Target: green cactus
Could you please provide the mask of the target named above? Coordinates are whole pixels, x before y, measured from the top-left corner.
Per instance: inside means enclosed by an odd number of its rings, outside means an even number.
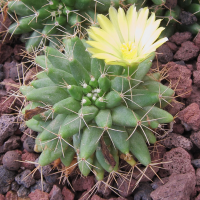
[[[44,47],[44,55],[38,55],[35,59],[35,63],[43,68],[43,72],[38,73],[37,77],[38,79],[31,82],[30,86],[21,86],[20,90],[26,97],[30,104],[24,108],[23,113],[27,116],[27,111],[32,112],[34,109],[43,108],[42,113],[35,114],[32,119],[27,120],[25,125],[39,133],[36,139],[35,152],[42,152],[39,158],[39,164],[43,166],[48,164],[59,158],[64,165],[68,168],[76,153],[78,166],[82,174],[87,177],[93,167],[97,180],[102,180],[105,172],[119,171],[119,157],[123,158],[129,163],[136,164],[133,158],[134,157],[141,163],[146,166],[151,163],[150,155],[147,144],[153,144],[157,141],[153,133],[158,126],[163,123],[168,123],[173,120],[173,116],[159,107],[168,101],[168,103],[175,92],[171,89],[159,82],[159,78],[155,80],[147,74],[152,64],[155,54],[154,52],[138,65],[133,74],[126,74],[122,66],[115,66],[107,65],[101,60],[95,58],[91,58],[89,52],[85,51],[85,47],[81,39],[77,37],[73,37],[66,42],[68,45],[64,54],[51,47]],[[160,77],[157,73],[155,76]]]

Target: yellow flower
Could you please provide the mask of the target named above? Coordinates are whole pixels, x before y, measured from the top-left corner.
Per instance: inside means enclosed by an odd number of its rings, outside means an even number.
[[[152,13],[148,19],[149,12],[149,8],[141,8],[137,13],[136,8],[133,4],[128,10],[126,14],[122,8],[118,8],[118,12],[114,7],[110,7],[109,12],[109,16],[110,20],[102,14],[97,15],[98,22],[101,28],[91,27],[88,31],[89,36],[92,40],[86,41],[92,48],[87,49],[91,54],[92,52],[92,57],[105,60],[106,64],[112,65],[131,66],[131,67],[136,66],[146,58],[150,53],[155,51],[161,45],[168,40],[166,37],[156,41],[160,34],[164,28],[162,27],[158,28],[160,24],[161,20],[155,20],[155,13]]]

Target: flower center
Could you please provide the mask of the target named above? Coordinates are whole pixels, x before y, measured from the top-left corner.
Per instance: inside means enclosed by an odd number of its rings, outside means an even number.
[[[130,42],[124,43],[122,44],[121,47],[122,54],[124,59],[134,59],[132,58],[136,57],[137,53],[137,47],[134,42],[128,41]]]

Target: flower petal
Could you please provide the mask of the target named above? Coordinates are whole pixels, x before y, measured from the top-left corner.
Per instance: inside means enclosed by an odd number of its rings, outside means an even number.
[[[128,26],[127,21],[124,10],[120,7],[118,10],[118,23],[121,34],[126,44],[127,43],[129,42],[128,37],[129,33],[128,32]]]
[[[135,5],[132,5],[128,10],[126,15],[128,26],[129,35],[128,38],[129,36],[129,41],[130,41],[134,42],[136,25],[137,21],[137,14]]]

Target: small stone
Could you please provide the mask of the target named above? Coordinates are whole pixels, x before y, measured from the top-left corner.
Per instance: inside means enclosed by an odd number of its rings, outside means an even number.
[[[157,57],[159,61],[160,62],[164,64],[165,64],[173,60],[173,54],[171,50],[168,46],[169,45],[164,44],[162,45],[156,50],[158,54],[157,53]]]
[[[200,131],[196,132],[193,132],[190,136],[191,141],[200,149]]]
[[[51,172],[53,173],[47,176],[45,176],[45,179],[48,184],[53,185],[55,184],[53,183],[57,183],[56,182],[59,178],[60,175],[57,173],[55,173]]]
[[[49,175],[52,169],[51,165],[45,165],[47,166],[43,166],[42,169],[42,174],[44,177]],[[39,158],[38,158],[34,161],[37,163],[38,163]],[[39,172],[41,173],[41,168],[39,168]],[[35,168],[36,167],[39,165],[37,164],[35,164]]]
[[[198,87],[193,85],[192,88],[192,92],[189,98],[187,98],[186,105],[189,105],[193,103],[199,104],[198,105],[200,108],[200,88],[198,88]]]
[[[195,159],[191,161],[191,164],[196,168],[200,168],[200,159]]]
[[[171,88],[176,90],[176,94],[182,98],[187,98],[191,95],[192,87],[191,71],[185,66],[178,64],[177,64],[173,62],[170,62],[165,65],[167,72],[168,77],[167,77],[171,84]],[[183,106],[180,103],[179,106],[177,105],[179,107]]]
[[[16,172],[14,171],[7,170],[4,166],[0,166],[0,188],[3,187],[7,187],[5,186],[10,185],[15,178],[16,174]]]
[[[173,133],[169,133],[166,138],[162,141],[161,142],[166,148],[170,148],[171,149],[175,147],[181,147],[187,150],[191,150],[191,149],[193,146],[192,142],[187,138],[185,138],[185,137],[178,134]]]
[[[200,168],[199,168],[197,169],[196,170],[196,185],[200,185]]]
[[[168,104],[165,109],[172,115],[175,116],[178,112],[184,108],[184,105],[180,102],[179,102],[172,100],[172,103],[171,101],[169,106]],[[174,84],[175,84],[175,82],[174,78],[171,77],[171,81],[172,79]],[[179,86],[178,84],[177,86]]]
[[[14,191],[8,191],[5,197],[5,200],[18,200],[18,197],[16,192]]]
[[[164,177],[166,178],[162,178],[161,180],[158,178],[156,178],[153,182],[152,184],[151,182],[151,186],[153,190],[157,189],[158,187],[163,185],[169,181],[169,177]],[[161,181],[162,179],[162,183]]]
[[[36,182],[34,178],[32,177],[31,172],[31,171],[27,169],[25,170],[19,174],[15,177],[15,181],[19,184],[24,186],[24,187],[28,188],[34,184],[36,183],[34,182]]]
[[[14,150],[18,148],[20,148],[21,144],[21,141],[20,136],[16,136],[14,135],[12,136],[5,142],[4,143],[1,147],[0,145],[0,153],[3,153],[9,151]]]
[[[133,190],[136,186],[137,181],[134,179],[132,177],[130,181],[128,177],[128,180],[124,179],[121,178],[121,177],[117,179],[117,186],[119,193],[122,197],[127,197],[131,195]]]
[[[194,194],[195,186],[196,182],[194,181],[195,179],[195,174],[190,172],[189,173],[183,174],[173,174],[169,177],[169,181],[165,184],[159,187],[150,194],[151,198],[154,200],[160,200],[162,197],[162,200],[190,200],[193,194]]]
[[[0,194],[0,200],[5,200],[5,199],[4,195]]]
[[[40,191],[42,190],[37,189],[33,191],[27,196],[29,196],[31,200],[49,200],[48,193],[44,192]]]
[[[34,153],[30,153],[25,150],[24,151],[24,152],[21,157],[22,161],[27,161],[34,162],[39,156],[38,154]],[[32,170],[35,168],[35,165],[31,163],[27,162],[22,162],[22,165],[21,166],[27,169]]]
[[[11,190],[16,191],[17,192],[20,186],[16,181],[13,181],[11,184]]]
[[[168,40],[165,44],[170,48],[173,53],[175,53],[178,49],[177,45],[176,44],[169,41]]]
[[[6,194],[10,189],[10,183],[9,185],[0,187],[0,194]]]
[[[144,183],[140,183],[138,189],[136,189],[134,196],[134,200],[141,200],[139,199],[151,200],[150,194],[153,190],[150,184],[146,182]]]
[[[200,71],[199,70],[195,70],[194,72],[193,70],[193,79],[194,85],[198,87],[199,89],[200,87]]]
[[[3,165],[6,169],[15,171],[19,169],[21,166],[21,154],[19,154],[19,151],[13,151],[15,150],[6,152],[4,156],[3,157],[3,161],[2,159]]]
[[[93,187],[95,183],[94,178],[94,176],[90,176],[86,177],[81,177],[77,179],[74,179],[72,182],[72,187],[73,187],[75,191],[80,191],[89,190]]]
[[[30,189],[27,188],[22,185],[21,186],[17,192],[18,197],[24,197],[29,195],[30,193]]]
[[[30,191],[31,189],[31,192],[37,189],[42,191],[42,184],[43,186],[43,191],[49,193],[51,190],[52,186],[47,183],[45,183],[47,182],[43,180],[41,185],[41,180],[36,180],[36,181],[35,185],[31,186]]]
[[[103,198],[102,198],[95,194],[95,195],[92,196],[91,200],[107,200]]]
[[[18,118],[11,115],[10,116],[8,115],[2,115],[0,118],[0,145],[2,145],[5,139],[13,135],[14,135],[14,133],[17,129],[18,128],[18,124],[16,123],[17,119]]]
[[[34,153],[34,151],[35,139],[32,137],[27,137],[24,142],[23,144],[24,150],[25,148],[28,152],[33,153]]]
[[[180,147],[176,148],[175,148],[165,153],[163,157],[163,168],[167,170],[169,170],[170,174],[174,173],[175,174],[184,174],[189,172],[193,172],[195,171],[192,165],[191,164],[191,156],[187,151]]]
[[[104,197],[107,198],[112,192],[112,191],[105,183],[107,182],[108,178],[109,177],[105,177],[103,181],[104,182],[99,182],[95,184],[98,184],[97,188],[98,194],[99,194]],[[113,181],[111,181],[110,180],[109,185],[112,185],[113,183]]]
[[[67,186],[64,186],[62,190],[62,194],[64,198],[64,200],[74,200],[75,195],[74,194],[74,193],[70,191],[70,190],[65,187]]]
[[[197,17],[193,14],[189,12],[183,11],[182,10],[179,16],[179,21],[180,21],[182,25],[190,25],[195,23],[196,21],[197,23]]]
[[[179,60],[187,61],[192,59],[198,56],[199,49],[198,47],[194,45],[194,43],[190,41],[187,41],[183,43],[182,42],[181,46],[174,56],[174,59]]]
[[[177,32],[169,38],[169,41],[178,44],[176,45],[181,45],[183,43],[192,39],[192,33],[188,32],[183,32],[179,33],[181,32]]]
[[[179,112],[178,117],[183,123],[185,123],[193,129],[194,131],[198,131],[200,127],[200,110],[198,104],[194,103],[192,103],[183,110]]]
[[[173,132],[179,134],[183,134],[184,132],[184,128],[182,124],[176,124],[178,123],[174,124],[173,125]]]
[[[200,48],[200,33],[198,32],[193,41],[196,46]],[[198,60],[197,59],[197,61],[198,61]]]
[[[62,195],[61,190],[57,185],[53,185],[53,187],[49,194],[49,196],[50,200],[63,200],[63,196]]]

